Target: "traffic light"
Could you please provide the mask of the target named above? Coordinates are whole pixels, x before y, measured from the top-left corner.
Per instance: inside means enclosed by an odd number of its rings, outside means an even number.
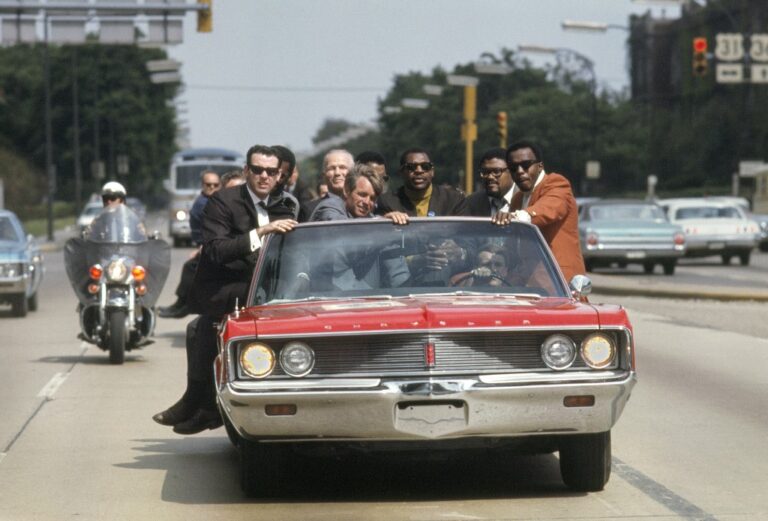
[[[203,6],[207,6],[207,9],[197,10],[197,32],[212,32],[212,0],[198,0],[196,4]]]
[[[503,111],[498,112],[496,117],[497,121],[497,134],[499,138],[501,147],[504,148],[507,146],[508,129],[507,122],[507,113]]]
[[[706,75],[708,70],[707,51],[707,39],[704,37],[695,37],[693,40],[693,52],[692,65],[693,75],[697,77],[702,77]]]

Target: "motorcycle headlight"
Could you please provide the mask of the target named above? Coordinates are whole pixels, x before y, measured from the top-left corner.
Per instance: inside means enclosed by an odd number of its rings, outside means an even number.
[[[187,219],[187,212],[183,210],[177,210],[175,213],[175,219],[178,221],[183,221]]]
[[[576,356],[576,346],[572,339],[565,335],[559,334],[549,336],[542,344],[541,349],[541,355],[542,359],[547,366],[554,370],[565,370],[573,364]]]
[[[613,363],[616,357],[617,350],[614,341],[609,337],[601,333],[595,333],[585,338],[581,345],[581,356],[588,366],[595,369],[602,369],[607,367]]]
[[[272,349],[267,345],[260,343],[252,343],[243,347],[240,354],[240,364],[244,372],[248,375],[254,378],[263,378],[271,374],[275,366],[275,355]]]
[[[293,377],[299,377],[304,376],[310,372],[314,366],[315,360],[315,356],[313,350],[306,344],[302,342],[289,342],[280,350],[280,364],[285,373]]]
[[[107,280],[110,282],[119,283],[123,283],[127,281],[128,270],[125,264],[122,260],[113,260],[108,266],[106,271],[107,275]]]

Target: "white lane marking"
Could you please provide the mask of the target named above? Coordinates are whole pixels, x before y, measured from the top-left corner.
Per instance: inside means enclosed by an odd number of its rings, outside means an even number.
[[[63,383],[67,379],[69,372],[63,373],[56,373],[49,381],[41,390],[36,397],[44,398],[47,400],[51,400],[58,389]]]
[[[1,463],[3,459],[4,459],[7,454],[6,452],[0,452],[0,463]]]

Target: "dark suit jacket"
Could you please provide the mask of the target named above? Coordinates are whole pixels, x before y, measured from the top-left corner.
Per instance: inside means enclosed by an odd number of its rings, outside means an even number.
[[[245,184],[238,187],[218,191],[211,197],[205,207],[203,219],[203,246],[191,296],[192,310],[198,313],[219,316],[233,310],[237,298],[241,306],[246,304],[247,293],[259,251],[251,252],[249,232],[258,226],[257,212]],[[298,208],[293,200],[280,196],[270,196],[270,201],[267,209],[270,220],[295,218]]]
[[[466,199],[469,215],[476,217],[491,217],[492,210],[488,195],[484,189],[482,189],[468,196]]]
[[[431,196],[428,209],[428,215],[433,216],[455,216],[457,215],[468,216],[469,214],[464,195],[460,192],[452,188],[448,188],[433,184]],[[403,186],[393,193],[389,192],[385,193],[380,196],[377,202],[377,214],[382,215],[392,211],[399,211],[404,212],[411,216],[416,216],[416,210],[413,204],[406,194]]]
[[[542,181],[533,189],[526,210],[531,217],[531,222],[538,227],[551,249],[568,282],[576,274],[585,274],[585,269],[580,247],[578,225],[578,212],[576,203],[569,181],[560,174],[552,173],[547,173]],[[510,207],[512,211],[521,209],[523,194],[520,190],[513,195]]]

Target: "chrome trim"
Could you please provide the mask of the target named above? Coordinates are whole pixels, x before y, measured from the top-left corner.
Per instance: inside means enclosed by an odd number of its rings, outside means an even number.
[[[623,380],[629,377],[631,373],[630,371],[619,370],[595,371],[562,372],[542,374],[509,374],[487,375],[479,375],[479,381],[488,384],[549,384],[582,383],[593,382],[595,383],[619,380]]]
[[[239,380],[234,382],[230,382],[229,385],[233,390],[246,392],[251,391],[281,390],[294,389],[307,389],[311,390],[328,389],[357,388],[374,388],[381,385],[381,379],[377,378],[347,378],[341,379],[325,378],[327,379],[309,380],[291,380],[267,381],[263,380],[255,381],[249,381]]]

